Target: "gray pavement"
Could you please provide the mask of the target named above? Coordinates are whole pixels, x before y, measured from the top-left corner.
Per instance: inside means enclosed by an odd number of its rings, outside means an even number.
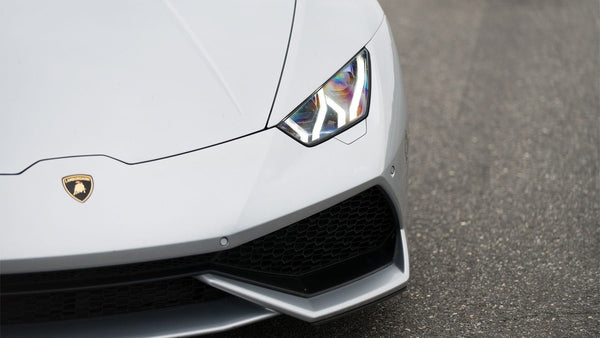
[[[410,117],[410,223],[406,227],[409,239],[412,277],[406,293],[339,319],[315,326],[282,316],[230,332],[222,336],[465,336],[470,335],[501,336],[600,336],[600,0],[528,1],[380,0],[393,28],[403,67]]]

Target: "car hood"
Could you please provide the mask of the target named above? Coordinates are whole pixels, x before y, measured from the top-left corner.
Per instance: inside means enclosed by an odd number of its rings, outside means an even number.
[[[226,1],[211,2],[210,7],[203,2],[170,0],[160,1],[14,1],[2,1],[0,13],[0,112],[0,173],[16,174],[39,160],[58,157],[102,154],[132,164],[178,154],[227,141],[265,128],[283,66],[294,10],[294,0]]]

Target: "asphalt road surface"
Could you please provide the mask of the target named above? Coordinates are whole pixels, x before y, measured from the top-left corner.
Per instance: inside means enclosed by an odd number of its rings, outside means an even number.
[[[402,1],[382,0],[382,5],[392,25],[403,68],[410,118],[410,223],[406,226],[410,248],[411,280],[405,293],[342,318],[315,326],[284,316],[228,332],[222,336],[450,336],[465,335],[600,336],[600,0],[546,1],[480,1],[420,0]]]

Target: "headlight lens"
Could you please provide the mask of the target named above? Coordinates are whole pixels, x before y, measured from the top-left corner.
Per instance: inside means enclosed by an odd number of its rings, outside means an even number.
[[[308,146],[312,146],[322,142],[342,132],[365,118],[368,112],[369,96],[370,64],[368,51],[364,48],[355,57],[280,123],[278,127],[295,139]]]

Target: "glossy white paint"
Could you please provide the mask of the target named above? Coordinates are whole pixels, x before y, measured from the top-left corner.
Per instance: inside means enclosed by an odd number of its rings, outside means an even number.
[[[168,156],[222,142],[263,129],[272,105],[282,68],[292,22],[294,0],[263,0],[256,2],[229,0],[211,2],[209,9],[206,2],[185,0],[143,1],[130,0],[80,1],[73,0],[41,1],[7,0],[0,4],[0,173],[17,173],[40,159],[72,155],[104,154],[132,163]]]
[[[268,125],[273,126],[277,124],[321,86],[369,42],[383,21],[384,15],[382,10],[376,1],[362,0],[341,2],[337,0],[298,0],[291,39],[285,68],[282,75],[281,83]]]
[[[344,143],[349,145],[363,136],[367,134],[367,123],[365,119],[356,125],[351,128],[335,137],[338,140]]]

